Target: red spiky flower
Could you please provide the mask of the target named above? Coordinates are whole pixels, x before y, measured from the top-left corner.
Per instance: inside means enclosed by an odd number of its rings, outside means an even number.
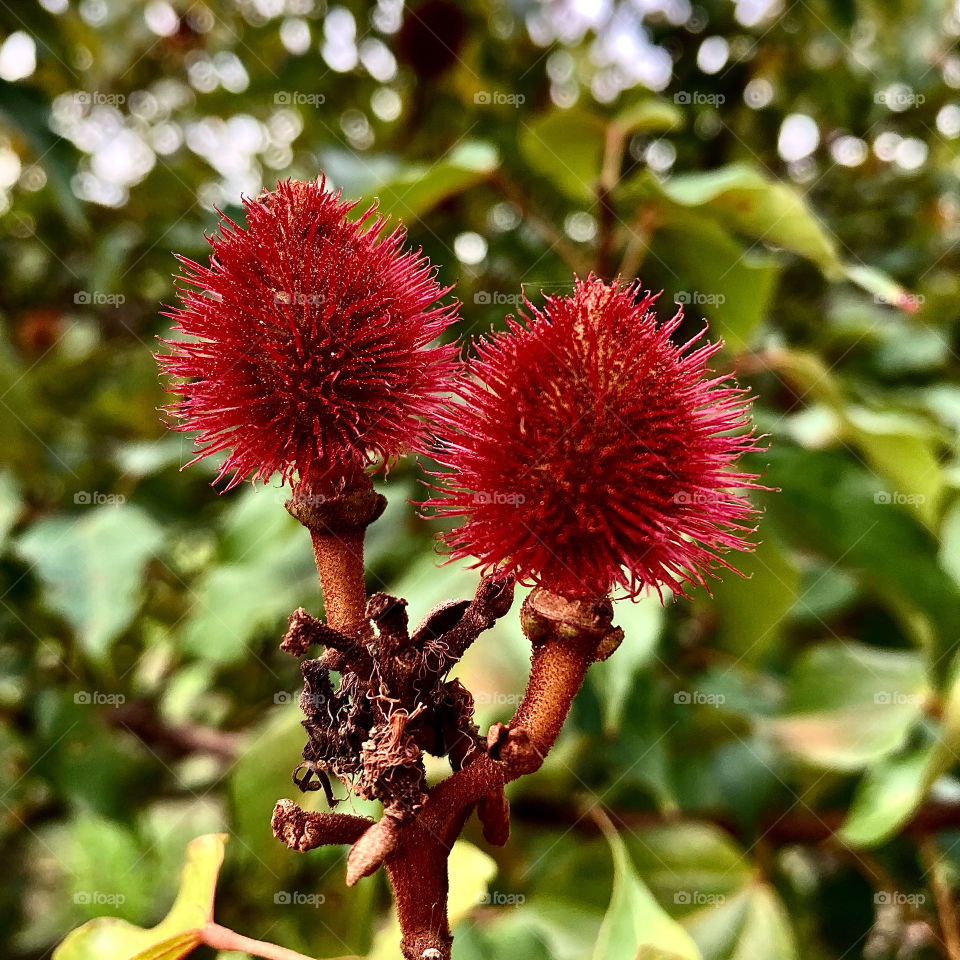
[[[446,438],[438,455],[442,495],[427,501],[437,515],[462,521],[447,537],[454,558],[473,556],[484,569],[502,566],[557,593],[576,598],[605,598],[613,589],[634,597],[646,587],[666,585],[682,594],[685,584],[700,583],[727,549],[747,549],[754,511],[744,494],[756,485],[757,476],[731,469],[740,455],[757,447],[749,419],[750,395],[725,378],[712,376],[707,365],[722,343],[697,343],[703,333],[681,347],[670,340],[682,321],[682,309],[668,322],[658,325],[653,309],[657,296],[633,286],[608,285],[592,277],[576,282],[572,297],[547,297],[542,312],[529,304],[524,324],[508,318],[508,331],[480,341],[470,373],[443,419]]]
[[[255,201],[245,199],[246,229],[223,216],[217,233],[208,239],[213,249],[208,267],[183,257],[177,292],[183,305],[166,313],[186,339],[165,341],[173,351],[157,358],[176,381],[168,390],[183,397],[169,408],[180,419],[177,430],[197,432],[198,459],[228,450],[216,481],[233,472],[226,490],[249,476],[265,481],[276,472],[287,482],[296,472],[302,479],[313,466],[347,474],[410,449],[422,449],[426,420],[438,410],[454,361],[455,348],[429,345],[455,320],[456,305],[435,305],[450,290],[439,287],[429,262],[416,251],[404,251],[405,232],[399,226],[381,237],[386,218],[374,216],[374,206],[353,221],[349,215],[357,204],[342,201],[320,182],[284,182]]]

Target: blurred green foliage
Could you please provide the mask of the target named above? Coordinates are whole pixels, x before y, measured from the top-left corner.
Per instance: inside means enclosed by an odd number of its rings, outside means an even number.
[[[960,680],[955,655],[960,626],[958,298],[960,21],[956,8],[925,0],[596,4],[497,2],[324,6],[321,0],[31,1],[0,6],[0,597],[0,852],[0,952],[13,960],[44,958],[69,929],[102,913],[150,926],[169,910],[187,841],[218,830],[231,835],[216,908],[219,922],[317,956],[397,956],[383,877],[344,888],[341,850],[295,855],[271,838],[268,817],[301,751],[296,664],[276,649],[286,614],[297,605],[321,612],[307,535],[285,513],[279,488],[211,491],[212,466],[190,467],[190,439],[166,432],[153,353],[172,294],[173,250],[200,259],[218,207],[237,218],[239,197],[288,176],[317,176],[400,217],[462,301],[463,338],[500,324],[520,296],[567,290],[573,270],[641,276],[667,313],[684,300],[690,336],[706,317],[728,346],[720,361],[757,393],[756,417],[771,446],[753,465],[768,471],[760,545],[737,576],[662,610],[654,598],[617,607],[627,638],[614,658],[593,668],[559,745],[540,774],[513,785],[514,836],[491,865],[470,845],[455,862],[457,959],[610,960],[642,955],[710,960],[949,956],[950,900],[960,869]],[[442,599],[472,595],[476,574],[456,566],[436,567],[432,528],[411,509],[422,472],[404,462],[382,482],[391,507],[369,532],[370,585],[408,597],[414,619]],[[477,699],[480,725],[508,718],[523,688],[527,651],[514,616],[471,649],[459,672]],[[34,39],[36,69],[24,65],[22,34]],[[464,840],[483,846],[473,823]]]

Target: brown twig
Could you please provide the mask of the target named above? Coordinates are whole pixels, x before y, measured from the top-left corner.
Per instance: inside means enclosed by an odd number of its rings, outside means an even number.
[[[628,280],[636,276],[641,266],[653,236],[660,223],[659,211],[654,203],[645,203],[640,209],[637,215],[631,223],[628,229],[628,236],[623,255],[617,272],[618,276]]]
[[[513,183],[500,168],[497,172],[491,175],[490,182],[503,196],[507,201],[520,210],[525,223],[535,231],[546,245],[554,251],[575,274],[585,277],[589,272],[589,262],[563,235],[551,222],[538,214],[530,201],[527,191]]]
[[[107,713],[107,721],[111,726],[127,731],[152,748],[165,755],[177,759],[195,753],[203,753],[229,760],[235,757],[242,738],[242,734],[196,725],[168,725],[161,719],[153,703],[142,700],[135,700],[124,704]]]
[[[248,937],[209,921],[200,931],[202,942],[213,949],[240,952],[271,960],[311,960],[311,958],[290,949],[271,943]]]
[[[612,606],[607,602],[592,604],[565,600],[539,588],[525,602],[522,618],[524,629],[532,644],[531,673],[523,700],[509,725],[495,724],[488,736],[488,751],[434,787],[416,817],[402,831],[386,864],[394,890],[403,937],[402,946],[406,960],[421,960],[425,955],[448,960],[452,939],[446,918],[447,864],[450,849],[475,805],[493,795],[499,804],[504,784],[539,768],[560,732],[572,702],[590,666],[611,636],[619,633],[612,626]]]
[[[951,889],[945,875],[942,855],[933,837],[928,835],[920,841],[920,853],[929,877],[929,883],[935,899],[940,929],[947,955],[950,960],[960,960],[960,926]]]

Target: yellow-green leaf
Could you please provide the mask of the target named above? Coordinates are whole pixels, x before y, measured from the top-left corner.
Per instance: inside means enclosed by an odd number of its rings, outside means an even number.
[[[177,897],[167,916],[156,926],[146,929],[112,917],[97,918],[72,931],[54,951],[53,960],[177,960],[188,955],[201,941],[201,929],[212,920],[217,877],[222,863],[226,834],[209,834],[194,839],[188,846]]]

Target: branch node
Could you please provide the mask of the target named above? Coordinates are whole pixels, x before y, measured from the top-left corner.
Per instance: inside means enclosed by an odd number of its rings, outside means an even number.
[[[302,852],[324,845],[353,844],[375,823],[369,818],[346,814],[305,811],[290,799],[282,799],[277,802],[272,815],[271,825],[274,836],[291,849]]]

